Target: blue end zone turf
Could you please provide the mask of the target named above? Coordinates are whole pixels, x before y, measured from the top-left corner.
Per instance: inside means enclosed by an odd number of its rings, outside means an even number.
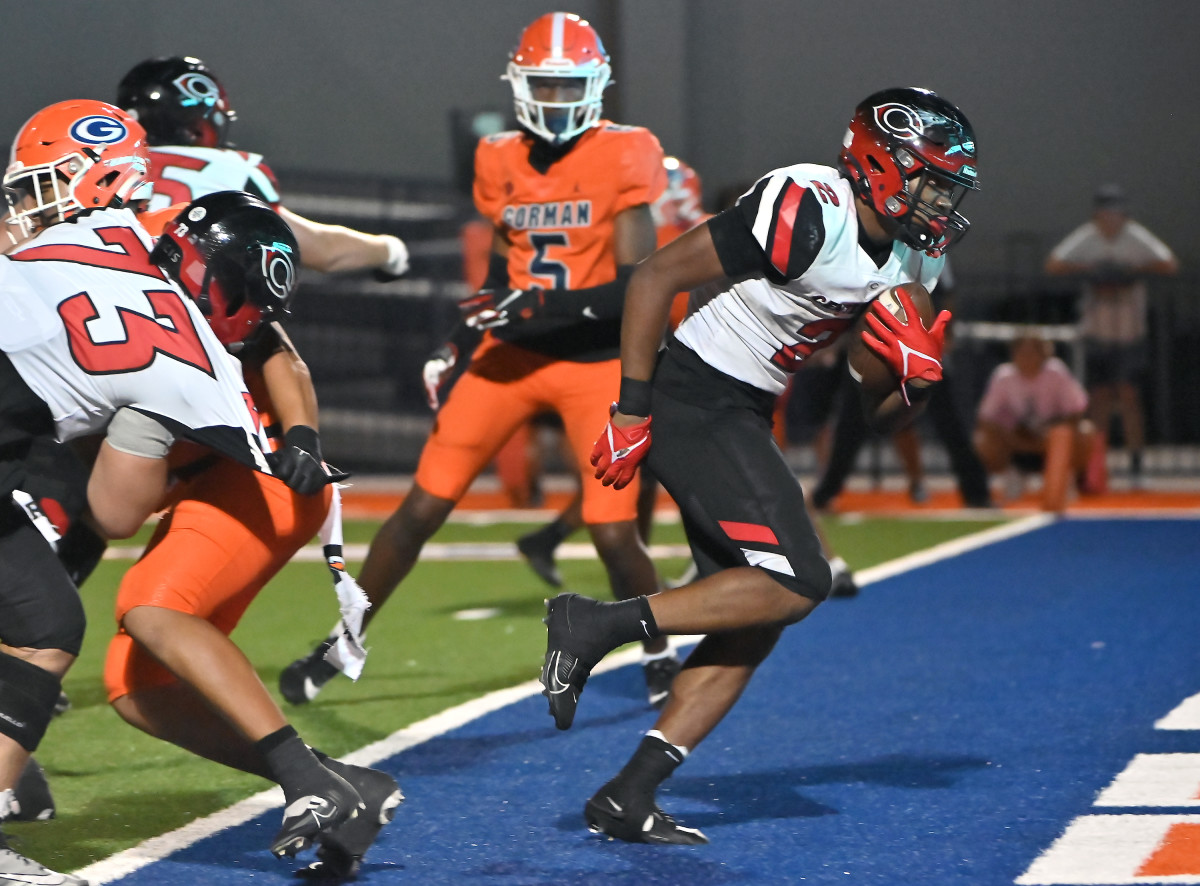
[[[1011,884],[1137,753],[1200,751],[1200,733],[1155,731],[1153,722],[1200,689],[1199,624],[1200,523],[1165,521],[1068,521],[869,586],[856,599],[828,601],[806,622],[789,629],[735,709],[659,794],[662,806],[685,824],[702,828],[713,843],[700,847],[634,847],[588,835],[581,815],[584,801],[622,765],[656,715],[645,707],[640,669],[626,666],[589,682],[570,733],[555,731],[541,696],[526,699],[384,762],[409,797],[366,860],[359,883],[663,886],[682,884]],[[295,884],[294,862],[276,862],[265,849],[278,824],[278,810],[245,825],[222,832],[117,882],[135,884]]]

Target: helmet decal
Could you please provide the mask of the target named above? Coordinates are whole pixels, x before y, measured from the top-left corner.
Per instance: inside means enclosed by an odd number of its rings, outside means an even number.
[[[103,145],[116,143],[125,139],[129,132],[123,123],[111,116],[97,115],[89,115],[78,120],[71,125],[68,132],[71,138],[80,143],[90,145]]]
[[[924,125],[918,113],[913,109],[903,104],[893,102],[874,107],[875,120],[881,128],[901,138],[912,138],[924,134]]]
[[[176,78],[172,82],[183,96],[182,105],[187,106],[203,104],[209,106],[215,105],[221,99],[221,89],[214,79],[202,73],[191,71],[183,74]]]
[[[295,283],[295,270],[290,247],[282,243],[262,244],[262,272],[264,280],[272,293],[281,299],[285,299],[293,290]]]

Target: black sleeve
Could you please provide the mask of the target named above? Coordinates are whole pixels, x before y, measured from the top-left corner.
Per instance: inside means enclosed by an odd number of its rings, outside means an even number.
[[[825,235],[820,199],[811,189],[802,187],[790,178],[785,178],[771,200],[767,200],[773,177],[763,179],[734,206],[709,220],[710,233],[726,274],[732,278],[755,273],[779,284],[796,279],[806,272],[823,246]],[[763,232],[763,240],[759,240],[753,231],[757,224]]]
[[[634,269],[633,265],[618,266],[616,279],[608,283],[581,289],[554,289],[545,291],[542,316],[556,318],[596,320],[618,318],[623,312],[625,292]]]
[[[481,288],[488,289],[505,289],[509,287],[509,278],[507,257],[495,252],[490,252],[487,276]]]
[[[269,358],[282,351],[290,349],[287,341],[276,321],[272,321],[260,325],[234,354],[245,365],[257,368],[261,368]]]

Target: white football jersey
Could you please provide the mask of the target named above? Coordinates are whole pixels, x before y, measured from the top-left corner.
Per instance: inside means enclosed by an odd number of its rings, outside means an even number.
[[[85,214],[70,222],[53,225],[0,260],[0,346],[30,389],[48,405],[60,442],[103,431],[118,408],[128,405],[157,418],[176,433],[212,447],[244,463],[265,471],[264,438],[237,360],[226,352],[193,302],[183,294],[149,261],[150,238],[129,209],[106,209]]]
[[[234,190],[247,191],[275,207],[281,200],[274,177],[260,155],[231,149],[188,146],[162,146],[151,150],[151,175],[154,181],[153,193],[149,206],[150,211],[161,209],[179,203],[189,203],[198,198],[217,191]]]
[[[688,315],[675,331],[676,338],[721,372],[771,393],[782,393],[792,372],[812,353],[829,345],[852,326],[873,299],[892,285],[916,281],[932,292],[945,261],[896,242],[882,268],[858,245],[859,225],[851,183],[830,166],[799,164],[770,172],[741,197],[732,212],[740,212],[765,258],[767,271],[720,282],[693,293]]]

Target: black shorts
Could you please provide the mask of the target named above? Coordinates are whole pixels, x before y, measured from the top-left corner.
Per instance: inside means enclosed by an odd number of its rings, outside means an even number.
[[[0,521],[0,641],[9,646],[42,649],[60,649],[77,656],[82,644],[86,622],[83,607],[77,590],[51,547],[27,518],[12,505],[0,504],[5,511]]]
[[[729,568],[757,566],[791,591],[822,601],[830,591],[831,573],[807,510],[801,488],[770,432],[773,396],[713,369],[689,349],[672,340],[656,371],[652,404],[652,443],[647,463],[680,508],[682,520],[701,577]]]
[[[1144,342],[1122,343],[1102,342],[1091,340],[1086,342],[1086,373],[1088,387],[1112,385],[1123,383],[1140,384],[1148,362],[1147,346]]]

